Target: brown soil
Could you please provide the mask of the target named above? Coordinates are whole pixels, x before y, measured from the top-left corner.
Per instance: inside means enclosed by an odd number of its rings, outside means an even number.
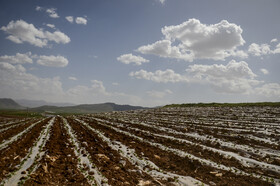
[[[22,159],[26,156],[29,150],[33,145],[33,144],[39,136],[42,129],[44,125],[46,125],[49,120],[50,119],[45,119],[45,120],[39,123],[33,127],[30,131],[25,134],[18,140],[9,145],[8,147],[0,151],[0,181],[2,181],[2,179],[6,177],[12,172],[16,170],[16,166],[20,164]]]
[[[203,165],[199,162],[194,160],[189,160],[187,157],[183,158],[178,156],[173,153],[165,151],[137,140],[128,136],[123,135],[118,133],[111,129],[100,125],[95,122],[91,122],[90,125],[94,128],[98,129],[102,131],[112,140],[119,141],[124,144],[131,148],[135,149],[138,156],[141,157],[144,152],[144,156],[149,158],[153,162],[162,169],[182,175],[191,176],[208,184],[212,181],[218,185],[226,185],[234,183],[233,185],[270,185],[269,183],[262,181],[258,179],[246,176],[236,175],[232,173],[225,171],[218,171],[224,175],[222,177],[218,177],[210,173],[217,171],[214,168]],[[154,155],[161,157],[157,159]],[[134,141],[137,143],[130,143]]]
[[[138,136],[149,141],[157,143],[163,144],[166,146],[181,150],[187,152],[196,156],[204,159],[208,159],[219,164],[222,164],[231,167],[235,167],[246,172],[250,173],[254,173],[263,172],[263,174],[276,178],[280,177],[278,173],[270,171],[263,170],[261,167],[257,168],[249,168],[244,166],[238,161],[234,158],[232,158],[228,159],[218,153],[203,149],[203,148],[197,145],[192,145],[184,143],[180,143],[180,142],[169,139],[168,139],[161,137],[156,137],[140,131],[135,131],[135,130],[124,127],[113,125],[110,126],[116,127],[122,130]],[[156,135],[157,133],[156,129],[150,128],[149,132],[154,132]],[[143,130],[147,127],[142,127],[141,125],[136,128],[138,128]]]
[[[50,138],[47,142],[44,148],[45,154],[42,159],[39,163],[40,164],[38,168],[34,173],[30,175],[30,178],[26,181],[24,185],[85,185],[89,185],[86,179],[79,170],[77,166],[78,161],[74,154],[73,150],[74,146],[69,141],[70,137],[67,135],[66,131],[63,126],[61,118],[56,117],[55,123],[51,129],[51,133]]]
[[[93,163],[98,167],[100,172],[107,178],[110,185],[137,185],[140,180],[148,180],[155,185],[157,184],[150,176],[144,173],[140,174],[136,172],[127,170],[139,170],[135,166],[131,164],[128,160],[120,156],[118,152],[112,149],[96,135],[91,131],[87,129],[78,122],[70,118],[68,118],[69,123],[73,129],[77,132],[78,140],[87,142],[88,146],[83,144],[83,147],[88,151],[92,158]],[[100,154],[105,155],[106,159],[100,158]]]
[[[19,124],[25,122],[27,122],[31,119],[28,119],[24,121],[21,120],[7,121],[2,124],[3,123],[0,123],[0,129],[3,129],[7,127],[11,127],[13,125]],[[9,125],[3,125],[3,124],[8,123],[11,122]]]
[[[0,143],[4,140],[8,139],[13,136],[19,133],[24,130],[31,125],[31,124],[37,122],[35,121],[31,121],[27,122],[13,128],[11,128],[1,133],[0,134]]]

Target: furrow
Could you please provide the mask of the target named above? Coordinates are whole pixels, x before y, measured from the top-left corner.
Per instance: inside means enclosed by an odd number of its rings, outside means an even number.
[[[80,169],[84,169],[83,174],[87,179],[88,183],[89,183],[92,185],[96,184],[97,186],[107,185],[108,179],[103,176],[96,167],[97,166],[93,164],[89,154],[85,149],[81,147],[81,144],[77,139],[76,135],[75,135],[73,130],[65,118],[61,118],[63,119],[64,127],[65,127],[68,134],[71,138],[71,143],[75,146],[74,151],[79,160],[78,162],[78,166]],[[85,153],[80,153],[83,152]]]
[[[98,124],[108,127],[117,132],[128,136],[143,142],[147,143],[152,146],[159,148],[165,151],[171,152],[183,158],[187,158],[198,161],[205,165],[210,166],[216,169],[228,171],[238,175],[242,175],[251,176],[256,178],[260,178],[264,180],[264,181],[268,180],[272,180],[278,182],[279,182],[279,180],[266,176],[259,175],[254,173],[248,173],[238,169],[234,167],[229,167],[224,165],[218,164],[212,161],[200,158],[193,155],[184,151],[168,147],[158,143],[151,142],[143,138],[132,134],[128,132],[124,131],[112,126],[107,124],[101,123],[103,121],[99,121]]]
[[[52,118],[48,123],[46,127],[42,130],[38,139],[34,145],[29,151],[29,154],[21,161],[24,162],[20,168],[20,169],[13,173],[11,177],[8,179],[4,181],[4,185],[7,186],[15,186],[23,182],[22,175],[23,177],[22,173],[27,173],[27,169],[32,166],[35,160],[36,159],[41,157],[44,152],[41,152],[41,148],[45,146],[45,144],[49,137],[49,130],[53,124],[55,118]]]

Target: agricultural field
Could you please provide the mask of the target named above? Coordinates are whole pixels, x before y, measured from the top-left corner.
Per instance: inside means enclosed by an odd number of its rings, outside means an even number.
[[[171,107],[141,110],[97,113],[81,115],[38,117],[16,117],[0,116],[0,185],[280,185],[280,107],[271,107],[267,106],[257,107],[209,107]]]

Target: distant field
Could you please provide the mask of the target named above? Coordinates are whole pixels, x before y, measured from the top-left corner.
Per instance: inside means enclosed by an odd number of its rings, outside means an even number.
[[[280,107],[276,105],[241,105],[236,106],[226,105],[205,104],[192,106],[188,105],[174,105],[156,109],[114,112],[108,112],[93,114],[43,117],[31,117],[19,112],[18,117],[14,117],[16,113],[0,113],[0,183],[6,185],[18,184],[27,185],[41,184],[64,185],[182,185],[276,185],[280,183]]]
[[[193,103],[177,104],[173,104],[167,105],[164,107],[262,107],[266,106],[271,107],[280,107],[280,102],[257,102],[255,103]]]

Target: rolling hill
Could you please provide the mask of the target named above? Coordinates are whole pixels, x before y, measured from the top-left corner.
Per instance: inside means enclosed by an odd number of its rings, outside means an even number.
[[[133,110],[142,109],[146,109],[145,107],[126,105],[120,105],[113,103],[90,104],[85,104],[70,106],[60,106],[46,105],[33,108],[27,107],[22,106],[12,99],[8,98],[0,98],[0,110],[20,110],[29,108],[28,109],[29,111],[42,113],[43,112],[50,112],[62,114],[60,113],[94,113],[101,112],[120,111]]]
[[[126,105],[120,105],[113,103],[104,103],[100,104],[85,104],[73,106],[58,107],[56,106],[44,106],[33,108],[30,110],[37,112],[45,112],[64,113],[93,113],[102,112],[119,111],[134,110],[141,109],[145,109],[145,107],[136,106]]]
[[[15,110],[20,109],[18,110],[24,109],[24,107],[20,105],[16,102],[13,100],[9,98],[0,98],[0,108],[1,110],[6,109],[11,110],[9,109]]]

